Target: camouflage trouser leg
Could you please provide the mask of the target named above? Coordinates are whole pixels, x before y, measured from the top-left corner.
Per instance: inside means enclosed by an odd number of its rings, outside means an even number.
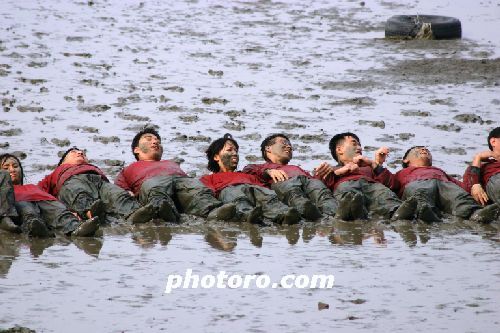
[[[177,176],[175,183],[175,197],[182,211],[186,213],[202,217],[207,217],[210,211],[222,205],[221,201],[214,197],[213,191],[203,185],[198,179],[187,177],[181,177]]]
[[[277,220],[278,217],[283,215],[287,213],[290,208],[282,202],[279,199],[275,192],[267,188],[259,186],[249,185],[249,189],[252,190],[253,196],[256,204],[261,206],[263,210],[263,216],[273,221]]]
[[[102,181],[99,190],[100,197],[104,204],[106,208],[106,213],[118,216],[124,218],[126,218],[136,210],[141,207],[139,203],[130,193],[114,184],[108,182]]]
[[[220,192],[219,199],[221,201],[224,203],[234,203],[236,206],[238,212],[245,214],[253,210],[256,205],[255,199],[251,190],[247,184],[242,184],[238,185],[230,186],[225,188]]]
[[[342,200],[347,193],[360,194],[364,196],[362,191],[362,187],[359,181],[355,180],[351,180],[353,181],[345,181],[339,184],[335,190],[333,196],[334,194],[334,198],[338,201],[337,202],[343,201]]]
[[[384,185],[380,183],[376,182],[370,182],[364,179],[360,179],[359,181],[361,184],[363,193],[366,199],[366,203],[368,211],[376,215],[381,216],[385,218],[390,218],[397,209],[401,204],[402,202],[397,196],[394,192]]]
[[[138,196],[139,202],[143,205],[152,204],[154,207],[159,208],[162,202],[167,201],[173,209],[177,209],[174,207],[176,206],[173,199],[174,195],[174,187],[176,176],[156,176],[145,181],[142,185]]]
[[[13,187],[9,173],[5,171],[1,170],[0,173],[0,218],[5,217],[14,217],[18,216],[14,205],[15,201]]]
[[[311,201],[307,196],[303,188],[302,177],[306,176],[297,176],[299,177],[294,177],[287,180],[271,184],[271,189],[274,190],[277,196],[281,201],[289,206],[297,209],[302,216],[305,212],[305,204],[309,201]]]
[[[500,173],[497,174],[491,177],[486,185],[486,189],[485,189],[491,201],[500,204]]]
[[[41,217],[49,229],[62,229],[65,234],[67,234],[75,230],[81,222],[60,202],[47,200],[49,201],[25,202],[15,202],[23,223],[31,216],[37,217]]]
[[[338,206],[337,202],[334,197],[332,192],[326,186],[322,181],[316,179],[308,178],[304,176],[298,176],[302,178],[304,189],[306,194],[309,198],[321,211],[323,213],[327,215],[334,216],[336,212]]]
[[[480,204],[477,204],[470,194],[466,192],[463,188],[451,182],[437,180],[438,191],[439,195],[439,205],[442,211],[446,212],[459,217],[465,219],[469,218],[473,212],[481,208]]]
[[[439,216],[441,215],[438,206],[438,199],[439,195],[438,191],[437,180],[433,179],[428,180],[419,180],[413,181],[406,185],[405,189],[403,193],[402,199],[405,200],[411,197],[415,197],[418,203],[418,207],[421,207],[423,203],[429,205],[436,215]]]

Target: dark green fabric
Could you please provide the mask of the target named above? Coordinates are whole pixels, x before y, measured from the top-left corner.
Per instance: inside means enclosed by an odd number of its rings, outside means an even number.
[[[9,173],[5,171],[1,170],[0,173],[0,217],[14,217],[18,216],[18,215],[14,206],[15,199],[13,187]]]
[[[495,203],[499,203],[500,205],[500,173],[491,177],[486,185],[486,191],[490,199],[491,200]]]
[[[435,179],[430,179],[428,180],[419,180],[409,183],[405,188],[403,195],[403,200],[412,196],[414,196],[418,199],[419,205],[423,202],[427,202],[434,210],[436,208],[446,213],[466,219],[470,217],[475,210],[481,208],[469,194],[459,186],[451,182],[448,182]]]
[[[21,202],[16,202],[15,206],[20,216],[21,223],[23,223],[31,218],[42,218],[42,219],[49,229],[62,229],[65,234],[68,234],[77,228],[80,222],[61,202],[55,201],[45,201],[29,202],[23,201]]]
[[[224,188],[219,195],[219,199],[224,203],[235,203],[238,211],[244,214],[249,212],[256,206],[261,206],[262,208],[263,216],[273,221],[277,221],[279,217],[286,213],[290,208],[279,200],[275,192],[266,188],[259,186],[247,184],[242,184]]]
[[[370,182],[365,179],[346,181],[339,184],[334,193],[334,197],[339,201],[349,192],[355,193],[359,193],[363,195],[365,205],[369,213],[386,218],[390,218],[396,209],[401,205],[402,201],[388,188],[382,184],[377,182]]]
[[[307,201],[311,201],[314,205],[318,207],[322,213],[334,216],[337,208],[337,203],[331,191],[319,180],[309,178],[303,175],[301,175],[281,182],[273,183],[270,188],[274,190],[280,200],[289,206],[296,208],[304,216],[304,206]]]
[[[177,209],[181,212],[198,216],[205,217],[214,209],[222,205],[222,202],[215,198],[211,190],[205,186],[197,179],[179,176],[156,176],[146,181],[142,184],[139,196],[140,202],[144,205],[148,203],[155,205],[165,200],[169,200],[174,202]]]
[[[107,214],[115,215],[122,218],[127,217],[133,212],[141,206],[128,192],[117,186],[103,180],[99,175],[93,174],[81,174],[73,176],[64,183],[59,193],[59,200],[67,206],[72,211],[77,212],[81,218],[86,219],[86,213],[90,207],[96,200],[101,199],[104,204]]]

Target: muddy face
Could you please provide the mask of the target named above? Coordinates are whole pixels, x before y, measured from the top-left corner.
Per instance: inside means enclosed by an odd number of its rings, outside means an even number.
[[[339,161],[343,164],[350,162],[352,162],[354,157],[362,154],[362,149],[360,144],[358,140],[351,136],[347,136],[336,148],[337,154]]]
[[[418,147],[413,148],[408,154],[404,162],[409,164],[407,165],[409,166],[432,166],[432,155],[428,149],[426,147],[422,146],[418,146]]]
[[[62,164],[70,164],[77,165],[79,164],[88,163],[88,160],[84,151],[76,149],[72,149],[66,156]]]
[[[269,160],[274,163],[286,165],[292,159],[293,155],[293,149],[292,145],[289,140],[283,137],[276,137],[274,141],[270,146],[266,147],[266,153]]]
[[[219,153],[214,156],[214,160],[218,163],[221,171],[224,172],[232,171],[236,170],[239,160],[238,150],[232,141],[227,141],[222,149]]]
[[[14,185],[18,185],[22,184],[22,171],[21,166],[17,160],[11,157],[7,159],[1,164],[1,169],[7,171],[9,174]]]
[[[161,159],[163,152],[163,148],[161,142],[159,138],[152,134],[148,133],[141,136],[138,146],[134,148],[134,153],[138,155],[138,159],[142,161],[158,161]]]

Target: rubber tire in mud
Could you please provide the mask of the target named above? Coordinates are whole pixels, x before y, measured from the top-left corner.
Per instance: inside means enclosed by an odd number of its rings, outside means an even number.
[[[396,15],[391,17],[386,21],[385,28],[385,37],[388,38],[400,37],[405,38],[414,38],[420,29],[422,23],[431,23],[431,28],[435,39],[452,39],[461,38],[462,33],[460,20],[452,17],[432,15]]]

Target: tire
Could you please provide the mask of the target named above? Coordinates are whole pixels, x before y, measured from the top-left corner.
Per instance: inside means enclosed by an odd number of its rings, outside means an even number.
[[[432,15],[395,15],[388,19],[385,26],[385,38],[392,38],[396,37],[403,38],[414,38],[419,31],[423,23],[430,23],[434,39],[452,39],[461,38],[461,23],[458,19],[451,17]]]

